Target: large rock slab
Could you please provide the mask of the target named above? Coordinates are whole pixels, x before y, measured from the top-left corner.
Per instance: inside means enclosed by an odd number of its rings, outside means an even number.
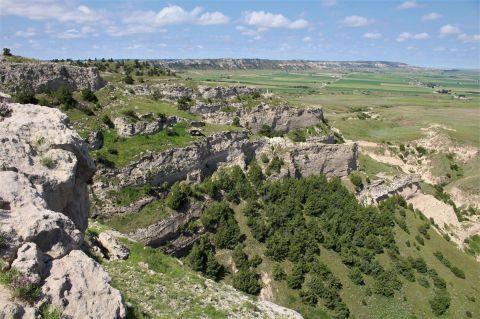
[[[243,86],[208,86],[200,85],[198,89],[203,99],[232,99],[237,97],[256,94],[260,94],[260,89],[251,87]]]
[[[281,132],[288,132],[294,129],[317,125],[324,122],[323,111],[321,107],[300,108],[289,106],[271,106],[262,103],[254,107],[243,106],[235,107],[230,111],[222,111],[219,105],[213,104],[213,108],[209,110],[204,107],[196,107],[195,110],[204,112],[208,110],[208,113],[203,113],[202,118],[207,122],[219,124],[231,124],[235,117],[239,119],[240,125],[248,129],[253,133],[257,133],[265,126],[269,127],[271,130]]]
[[[0,86],[7,90],[15,92],[25,85],[30,89],[37,93],[45,89],[57,90],[63,84],[71,91],[75,91],[87,88],[96,91],[107,84],[100,76],[97,68],[87,67],[82,67],[67,65],[56,63],[39,62],[33,63],[15,63],[4,61],[0,61]]]
[[[11,103],[0,103],[0,120],[0,137],[3,145],[0,151],[0,161],[3,171],[12,171],[24,176],[28,179],[29,183],[23,181],[21,177],[16,178],[17,184],[2,183],[1,190],[8,193],[15,192],[20,194],[25,205],[19,204],[19,199],[15,200],[18,208],[24,208],[27,204],[35,202],[37,207],[47,208],[65,215],[74,222],[75,226],[81,231],[86,230],[89,207],[89,201],[87,191],[87,183],[95,171],[95,166],[88,154],[87,145],[77,133],[70,128],[67,116],[56,109],[35,105]],[[34,188],[25,192],[17,187]]]
[[[96,318],[109,319],[124,318],[126,315],[126,309],[124,305],[123,298],[118,290],[110,286],[111,278],[102,268],[99,264],[79,250],[74,250],[65,257],[52,262],[49,276],[42,287],[42,291],[45,297],[45,301],[50,303],[62,311],[62,316],[69,316],[72,318]]]

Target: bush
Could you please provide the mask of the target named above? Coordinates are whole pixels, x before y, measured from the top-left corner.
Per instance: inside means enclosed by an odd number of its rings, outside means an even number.
[[[47,156],[45,156],[40,159],[40,164],[50,169],[53,169],[55,166],[55,161],[51,158],[53,157]]]
[[[304,272],[303,265],[299,263],[296,263],[293,268],[292,273],[288,275],[286,279],[288,287],[292,289],[299,289],[301,288],[304,281]]]
[[[277,281],[281,281],[286,279],[286,274],[283,269],[281,265],[278,263],[276,263],[273,269],[273,279]]]
[[[11,50],[8,48],[3,48],[3,56],[12,56]]]
[[[357,192],[361,191],[363,188],[363,182],[361,176],[360,176],[356,174],[352,174],[350,177],[350,180],[355,187]]]
[[[259,281],[259,275],[253,271],[249,269],[244,269],[239,270],[239,271],[233,275],[232,282],[233,287],[244,292],[249,294],[256,295],[259,293],[262,287]]]
[[[72,94],[67,87],[63,84],[54,92],[54,97],[57,103],[59,104],[63,104],[65,108],[69,109],[69,108],[73,107],[76,103],[75,99],[74,99]]]
[[[123,80],[125,84],[132,85],[130,84],[134,84],[134,80],[130,75],[126,75]]]
[[[191,99],[187,96],[181,96],[177,101],[178,108],[179,110],[188,111],[190,107],[190,105]]]
[[[234,117],[232,123],[233,126],[237,127],[241,127],[240,121],[239,117]]]
[[[451,300],[450,296],[446,290],[444,289],[439,289],[435,291],[435,293],[434,297],[430,300],[429,301],[431,308],[435,316],[440,316],[444,314],[446,312],[450,305]]]
[[[114,123],[113,123],[108,115],[104,115],[102,118],[102,122],[110,128],[114,128]]]
[[[151,98],[156,101],[157,101],[163,98],[163,94],[158,89],[154,89],[152,93]]]
[[[81,95],[83,100],[86,101],[94,103],[98,101],[98,99],[92,90],[91,90],[87,88],[81,91]]]
[[[207,239],[203,238],[199,242],[194,244],[188,256],[185,258],[186,264],[190,266],[193,270],[201,272],[211,279],[218,280],[222,278],[225,271],[223,267],[216,260],[214,254],[214,250],[213,246],[209,243]]]
[[[181,208],[188,200],[188,194],[185,189],[181,184],[177,182],[172,186],[169,194],[166,199],[166,205],[170,208],[174,210],[177,210]]]
[[[348,274],[353,283],[354,283],[357,285],[364,285],[364,282],[362,274],[359,268],[357,267],[353,267],[355,268],[350,269]]]

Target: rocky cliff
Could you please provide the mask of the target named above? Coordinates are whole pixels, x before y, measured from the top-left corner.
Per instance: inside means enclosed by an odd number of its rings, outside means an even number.
[[[391,196],[398,194],[402,194],[404,197],[408,198],[408,196],[414,193],[420,188],[419,183],[422,179],[418,176],[414,175],[404,175],[402,176],[396,176],[391,180],[380,179],[365,187],[357,196],[359,200],[366,205],[376,204],[382,200],[384,200]]]
[[[2,144],[0,151],[0,233],[7,246],[0,253],[20,275],[15,285],[32,284],[41,287],[42,294],[35,304],[35,309],[44,303],[51,304],[65,315],[74,318],[97,317],[100,312],[103,318],[121,318],[126,316],[126,309],[120,292],[109,285],[110,277],[97,263],[80,250],[83,240],[83,234],[88,224],[89,204],[87,192],[87,183],[95,171],[95,167],[80,136],[69,127],[67,117],[56,109],[34,105],[28,105],[0,102],[0,137]],[[0,317],[5,316],[20,317],[27,313],[36,312],[31,308],[25,309],[20,303],[6,298],[0,298]]]
[[[198,89],[203,99],[218,99],[227,100],[232,99],[238,97],[256,94],[260,94],[260,90],[256,88],[244,86],[213,86],[215,87],[200,85]]]
[[[4,61],[0,61],[0,85],[3,89],[14,92],[25,86],[38,93],[45,89],[56,90],[62,84],[66,86],[69,90],[74,91],[88,88],[95,91],[103,87],[106,83],[100,76],[98,70],[90,67],[86,68],[55,63],[13,63]]]
[[[194,113],[201,114],[204,120],[211,123],[222,124],[232,124],[234,118],[238,118],[240,125],[250,130],[254,133],[259,132],[263,126],[268,126],[271,130],[281,132],[287,132],[298,128],[302,128],[319,124],[324,121],[323,112],[322,108],[318,107],[304,108],[298,108],[290,106],[272,106],[262,103],[252,108],[245,106],[232,107],[233,110],[223,111],[218,104],[213,104],[210,108],[204,105],[194,107],[191,111]]]

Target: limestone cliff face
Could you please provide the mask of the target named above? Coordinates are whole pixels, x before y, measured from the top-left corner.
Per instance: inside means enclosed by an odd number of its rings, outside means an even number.
[[[96,313],[104,313],[106,318],[120,318],[125,316],[125,307],[120,293],[109,285],[110,279],[98,264],[79,250],[88,221],[89,203],[87,192],[87,182],[93,175],[95,167],[87,152],[86,146],[80,136],[69,127],[67,117],[57,109],[34,105],[0,102],[0,139],[2,143],[0,150],[0,233],[7,243],[8,248],[2,251],[2,256],[28,280],[42,286],[43,298],[36,307],[40,306],[43,302],[51,303],[66,315],[77,318]],[[4,314],[1,309],[18,309],[20,316],[23,311],[20,306],[0,298],[0,318]],[[87,302],[85,298],[95,299],[95,302]],[[87,283],[95,280],[95,284]]]
[[[219,86],[202,86],[197,87],[203,99],[219,99],[226,100],[235,98],[240,96],[256,94],[260,94],[261,91],[259,89],[250,87],[242,86],[229,86],[225,87]]]
[[[4,61],[0,61],[0,84],[3,89],[14,92],[25,85],[37,93],[46,88],[55,90],[62,84],[66,86],[69,90],[74,91],[88,88],[95,91],[103,87],[106,83],[100,76],[97,68],[85,67],[81,67],[66,65],[55,63],[13,63]]]
[[[264,104],[260,104],[252,108],[244,106],[237,107],[232,111],[223,111],[215,105],[211,111],[204,107],[203,108],[197,107],[196,110],[202,110],[202,116],[204,120],[211,123],[224,124],[231,124],[236,117],[238,117],[240,124],[254,133],[259,132],[265,125],[269,127],[274,131],[283,132],[287,132],[299,128],[316,125],[322,123],[324,119],[321,107],[303,108],[299,108],[288,106],[271,106]]]

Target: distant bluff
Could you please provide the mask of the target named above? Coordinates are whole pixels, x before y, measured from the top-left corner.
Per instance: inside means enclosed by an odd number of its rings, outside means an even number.
[[[56,63],[40,62],[16,63],[0,60],[0,88],[4,91],[15,92],[25,86],[36,93],[39,93],[46,89],[56,90],[63,84],[71,91],[75,91],[85,89],[90,89],[95,91],[106,85],[106,81],[101,78],[97,68],[66,65]]]

